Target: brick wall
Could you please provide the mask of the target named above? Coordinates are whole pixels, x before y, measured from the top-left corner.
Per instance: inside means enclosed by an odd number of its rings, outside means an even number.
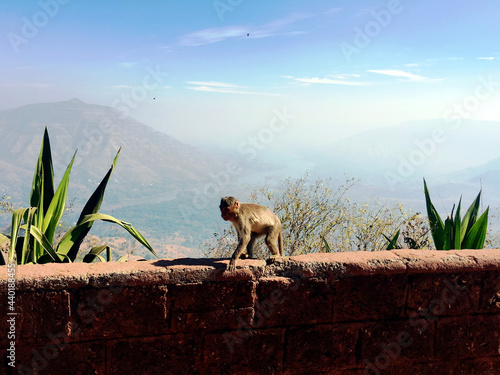
[[[16,267],[15,325],[8,314],[8,267],[0,267],[0,353],[0,373],[43,374],[236,374],[433,374],[500,374],[500,250],[434,251],[394,250],[396,251],[316,254],[285,258],[272,264],[257,260],[240,261],[238,271],[231,274],[224,271],[227,260],[186,259],[104,264],[29,265]],[[8,337],[9,332],[15,333],[14,351]],[[7,354],[15,352],[15,370]]]

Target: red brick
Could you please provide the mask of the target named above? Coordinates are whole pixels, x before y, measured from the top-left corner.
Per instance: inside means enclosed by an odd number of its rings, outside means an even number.
[[[447,275],[423,274],[411,275],[408,282],[409,286],[407,308],[407,315],[411,316],[415,313],[421,313],[433,316],[470,314],[478,311],[481,292],[482,274],[451,274]]]
[[[301,373],[294,373],[294,375],[365,375],[364,373],[364,369],[334,369],[336,370],[331,370],[326,372],[320,371],[322,372],[311,372],[307,370],[303,370],[305,371]]]
[[[188,335],[169,335],[147,338],[140,338],[113,340],[107,343],[107,375],[120,374],[148,375],[151,374],[199,374],[201,368],[200,364],[201,340],[200,336]]]
[[[434,325],[430,322],[423,330],[421,325],[415,326],[412,321],[407,319],[398,321],[383,321],[365,325],[360,333],[360,340],[362,343],[362,356],[363,362],[367,368],[375,368],[379,370],[384,370],[390,367],[408,363],[414,360],[431,360],[433,356],[433,342],[435,330]]]
[[[462,316],[438,319],[437,323],[436,348],[435,347],[436,358],[444,360],[467,358],[480,358],[496,356],[500,356],[500,316],[496,315],[490,316],[473,315],[469,316]]]
[[[58,334],[67,332],[70,319],[70,304],[69,293],[65,291],[58,292],[46,291],[30,291],[16,294],[16,311],[18,314],[16,318],[16,326],[17,336],[21,338],[37,339],[45,340],[49,334]]]
[[[180,313],[176,312],[172,313],[172,332],[190,332],[203,330],[208,332],[225,329],[226,330],[237,329],[243,326],[249,326],[251,325],[254,313],[254,309],[250,307],[231,310],[215,310],[203,312],[194,312]]]
[[[480,308],[482,312],[486,312],[498,314],[500,315],[500,271],[493,271],[491,272],[486,272],[483,276],[483,281],[482,296],[481,301]]]
[[[7,336],[7,332],[9,332],[11,324],[6,320],[10,318],[7,314],[8,310],[7,309],[8,305],[7,304],[7,294],[0,293],[0,333],[1,331],[0,338],[0,350],[8,346],[10,341]]]
[[[380,371],[380,373],[374,372],[370,372],[364,375],[378,375],[376,374],[385,375],[438,375],[443,368],[441,363],[432,362],[430,363],[416,363],[409,365],[390,367],[390,368]]]
[[[70,344],[62,343],[56,344],[52,342],[47,343],[29,344],[27,343],[20,345],[16,353],[17,359],[17,368],[20,374],[31,373],[28,371],[38,374],[57,375],[106,374],[105,369],[105,351],[102,342],[68,343]]]
[[[358,334],[361,328],[360,324],[349,324],[326,325],[322,325],[310,328],[303,328],[291,329],[286,333],[285,374],[291,374],[314,373],[339,371],[341,369],[351,369],[357,367],[359,352]]]
[[[426,375],[498,375],[500,367],[500,357],[492,358],[471,360],[447,361],[424,363],[417,363],[410,366],[398,367],[391,368],[387,370],[387,374],[394,375],[407,375],[411,374]]]
[[[254,325],[258,327],[276,326],[299,325],[318,323],[329,323],[332,319],[332,308],[334,287],[325,280],[321,279],[293,279],[282,277],[276,277],[274,278],[264,278],[260,280],[258,287],[258,297],[255,314]],[[295,302],[300,300],[300,304]]]
[[[396,318],[402,316],[404,308],[406,296],[407,286],[406,275],[385,275],[363,276],[349,277],[344,279],[340,279],[335,285],[335,291],[333,307],[333,321],[373,320],[378,319]]]
[[[206,336],[203,354],[204,361],[203,362],[204,374],[281,374],[283,363],[283,352],[284,330],[273,329],[257,330],[250,329],[246,331],[235,331],[216,334],[210,334]]]
[[[211,331],[222,329],[238,329],[242,324],[249,325],[254,315],[255,283],[251,281],[232,281],[228,282],[221,282],[200,284],[180,285],[171,287],[172,304],[171,323],[173,332],[183,332],[204,330]]]
[[[141,336],[160,334],[168,331],[167,300],[167,288],[162,286],[132,287],[124,287],[116,286],[108,288],[90,288],[78,290],[72,296],[72,313],[73,322],[71,330],[72,336],[78,340],[97,338],[107,338]]]
[[[170,290],[173,303],[172,308],[176,311],[191,312],[212,310],[235,309],[253,306],[255,297],[255,282],[249,281],[230,281],[226,282],[206,283],[171,286]]]

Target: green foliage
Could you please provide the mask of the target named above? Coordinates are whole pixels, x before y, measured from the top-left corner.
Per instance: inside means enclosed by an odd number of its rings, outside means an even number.
[[[430,242],[429,234],[430,230],[428,225],[428,221],[417,212],[404,220],[401,226],[391,238],[382,233],[383,237],[387,240],[387,245],[386,250],[400,249],[404,248],[413,249],[418,249],[429,248]],[[399,241],[402,236],[403,242]]]
[[[480,201],[481,191],[477,196],[462,219],[460,215],[461,207],[461,198],[460,198],[455,215],[453,214],[455,206],[453,206],[451,213],[443,223],[436,209],[432,203],[425,179],[424,180],[424,191],[429,222],[433,239],[436,249],[440,250],[461,249],[480,249],[484,246],[487,230],[489,206],[478,219],[478,213],[480,205]]]
[[[321,239],[323,242],[325,248],[325,252],[328,253],[329,253],[333,252],[330,246],[327,241],[324,237],[321,237]]]
[[[98,213],[103,200],[106,187],[117,161],[120,151],[116,155],[110,168],[106,175],[85,205],[75,226],[71,227],[56,243],[54,240],[55,234],[65,209],[71,169],[75,158],[76,152],[68,166],[64,175],[55,191],[52,159],[48,132],[45,128],[43,140],[33,179],[30,200],[30,207],[17,209],[12,212],[12,222],[10,236],[0,234],[0,245],[10,240],[9,255],[9,263],[13,262],[15,257],[17,264],[57,262],[73,262],[77,257],[82,242],[95,221],[100,220],[111,222],[119,225],[127,231],[140,243],[156,255],[154,251],[145,238],[130,224],[108,215]],[[104,258],[99,255],[105,250],[110,261],[109,246],[94,246],[83,258],[83,262],[91,262],[97,258],[104,262]]]
[[[392,239],[388,237],[384,234],[383,235],[386,239],[388,242],[388,244],[386,250],[392,250],[398,248],[397,243],[400,234],[400,230],[398,229]]]

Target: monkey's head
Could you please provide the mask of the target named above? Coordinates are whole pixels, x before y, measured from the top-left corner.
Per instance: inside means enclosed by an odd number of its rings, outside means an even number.
[[[221,213],[221,217],[226,221],[231,221],[235,219],[239,211],[239,207],[240,203],[239,202],[236,198],[227,196],[229,197],[225,197],[221,198],[220,206],[219,206]]]

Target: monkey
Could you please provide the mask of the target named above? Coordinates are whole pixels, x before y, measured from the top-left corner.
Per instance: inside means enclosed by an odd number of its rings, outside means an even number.
[[[240,203],[236,198],[228,196],[221,198],[220,206],[221,216],[225,221],[230,221],[236,230],[238,239],[238,244],[232,256],[229,264],[227,268],[229,272],[235,271],[236,267],[236,262],[246,250],[248,258],[254,258],[254,245],[257,238],[265,235],[265,242],[271,254],[271,258],[275,258],[283,256],[282,236],[282,225],[280,219],[268,208],[261,205],[250,203]],[[278,248],[276,245],[276,240],[278,243]]]

